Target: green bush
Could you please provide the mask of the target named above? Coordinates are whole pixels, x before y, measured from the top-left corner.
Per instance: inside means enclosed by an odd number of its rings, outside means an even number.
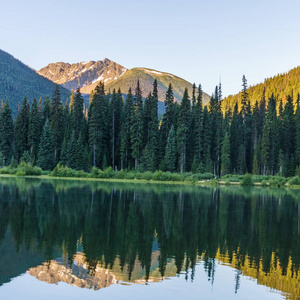
[[[152,179],[158,181],[162,181],[163,175],[163,173],[160,169],[159,171],[155,171],[152,177]]]
[[[300,185],[300,177],[298,176],[294,176],[296,177],[293,177],[288,181],[289,185]]]
[[[225,181],[225,185],[230,185],[230,183],[229,179],[226,179]]]
[[[89,177],[93,178],[97,178],[99,174],[99,169],[95,167],[92,167],[91,171],[90,172]]]
[[[135,178],[135,173],[131,172],[128,172],[127,174],[126,172],[125,179],[127,179],[131,180]]]
[[[267,186],[268,184],[266,180],[262,180],[261,182],[261,186]]]
[[[245,186],[249,186],[253,185],[253,183],[252,174],[246,173],[242,178],[241,185]]]
[[[280,183],[278,179],[276,178],[271,178],[269,181],[269,186],[272,187],[279,187],[280,185]]]
[[[119,179],[125,179],[126,178],[126,174],[124,170],[121,170],[117,172],[116,173],[114,178]]]
[[[66,167],[68,166],[60,165],[60,162],[53,170],[50,174],[50,176],[59,177],[74,177],[75,173],[75,171],[70,168]]]
[[[26,172],[22,171],[18,171],[14,174],[17,176],[26,176]]]

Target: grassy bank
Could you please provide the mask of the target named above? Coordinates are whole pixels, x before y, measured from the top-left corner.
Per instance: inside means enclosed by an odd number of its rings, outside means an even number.
[[[96,168],[92,168],[90,172],[78,171],[59,164],[54,168],[52,172],[48,171],[43,171],[40,167],[32,166],[28,163],[22,162],[17,166],[8,166],[0,169],[0,175],[5,176],[24,176],[34,178],[50,179],[59,178],[82,180],[101,181],[110,181],[134,183],[145,183],[149,182],[156,183],[181,184],[221,185],[265,186],[266,187],[285,187],[300,188],[300,180],[299,176],[288,178],[279,176],[263,175],[253,175],[249,174],[241,175],[236,175],[228,174],[218,179],[211,173],[200,173],[194,174],[190,172],[182,173],[174,173],[158,171],[152,172],[139,172],[134,170],[130,171],[123,170],[117,171],[113,171],[111,166],[104,170]]]

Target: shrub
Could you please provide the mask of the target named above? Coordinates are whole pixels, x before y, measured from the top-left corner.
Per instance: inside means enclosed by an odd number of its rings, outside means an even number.
[[[230,183],[229,179],[226,179],[225,181],[225,185],[230,185]]]
[[[14,174],[17,176],[25,176],[26,174],[27,173],[23,171],[19,171]]]
[[[279,180],[276,178],[271,178],[269,181],[269,186],[272,187],[279,187],[280,185]]]
[[[75,173],[75,171],[71,169],[66,166],[62,165],[61,166],[59,162],[50,174],[50,176],[59,177],[74,177]]]
[[[95,167],[92,167],[91,171],[90,172],[89,177],[93,178],[97,178],[99,174],[99,169]]]
[[[135,174],[132,172],[128,172],[127,174],[126,172],[125,179],[130,179],[131,180],[135,178]]]
[[[163,175],[163,173],[160,169],[159,171],[155,171],[153,175],[152,179],[158,181],[162,181]]]
[[[121,170],[117,172],[116,173],[114,178],[119,179],[125,179],[126,175],[125,171],[123,170]]]
[[[299,176],[294,176],[296,177],[293,177],[288,181],[289,185],[300,185],[300,180]]]
[[[245,186],[249,186],[253,185],[253,183],[252,174],[246,173],[242,178],[241,185]]]
[[[262,180],[261,182],[261,186],[267,186],[267,181],[266,180]]]

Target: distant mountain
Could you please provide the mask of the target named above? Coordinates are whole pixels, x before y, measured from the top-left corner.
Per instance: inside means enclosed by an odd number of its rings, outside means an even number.
[[[249,87],[248,92],[249,97],[251,105],[254,105],[256,101],[260,102],[263,96],[264,91],[265,93],[265,98],[267,101],[273,95],[279,100],[283,100],[283,103],[285,103],[288,95],[293,95],[295,101],[298,94],[300,94],[300,68],[299,66],[286,73],[279,74],[273,77],[265,79],[263,83],[260,83],[256,85]],[[233,109],[236,103],[241,104],[241,93],[237,93],[239,94],[227,96],[222,102],[222,107],[224,111],[229,108]]]
[[[33,70],[9,54],[1,50],[0,51],[0,100],[8,100],[14,115],[16,115],[18,107],[18,103],[22,101],[25,95],[31,104],[34,98],[38,99],[42,98],[43,101],[47,95],[51,97],[55,89],[55,84],[51,81],[39,75]],[[61,97],[64,102],[70,96],[70,92],[62,87],[60,89],[61,93]]]
[[[139,79],[141,88],[143,92],[143,97],[146,97],[153,88],[154,79],[157,79],[158,85],[158,93],[159,101],[164,102],[166,90],[171,82],[173,87],[174,97],[176,101],[181,101],[185,87],[188,87],[190,96],[192,93],[192,84],[181,78],[172,74],[146,68],[138,68],[128,69],[106,58],[102,61],[95,61],[76,63],[72,64],[60,62],[56,63],[52,63],[38,71],[37,73],[56,83],[60,84],[70,90],[80,88],[82,94],[89,94],[96,86],[100,81],[105,83],[106,91],[121,88],[122,94],[126,94],[131,86],[133,93]],[[207,103],[211,97],[204,92],[203,103]],[[164,106],[162,103],[160,106]]]
[[[124,74],[128,70],[120,65],[106,58],[102,61],[95,61],[76,63],[72,64],[61,62],[56,63],[52,63],[36,72],[40,75],[58,84],[60,84],[69,90],[80,88],[81,89],[81,93],[88,94],[95,88],[97,84],[101,81],[107,84],[118,78]]]
[[[111,90],[120,88],[123,93],[127,93],[128,90],[131,86],[133,94],[136,87],[138,79],[140,82],[140,86],[143,93],[143,97],[147,97],[147,96],[153,89],[153,84],[155,78],[158,84],[158,95],[159,101],[164,101],[166,92],[169,85],[171,82],[173,89],[174,97],[176,101],[180,102],[182,98],[184,90],[187,86],[191,98],[192,93],[192,84],[185,80],[172,74],[168,73],[145,68],[134,68],[129,70],[121,77],[117,79],[106,85],[106,90]],[[203,96],[203,103],[205,104],[209,101],[210,97],[208,94],[204,93]]]

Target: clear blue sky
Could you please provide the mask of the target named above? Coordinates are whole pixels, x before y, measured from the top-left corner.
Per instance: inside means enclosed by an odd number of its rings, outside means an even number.
[[[1,9],[0,26],[0,49],[8,52],[29,66],[39,69],[52,62],[62,61],[71,63],[92,60],[101,60],[106,57],[128,68],[139,67],[147,67],[175,74],[193,83],[202,84],[204,90],[211,95],[221,76],[224,95],[236,93],[241,89],[241,78],[245,73],[249,86],[261,82],[266,78],[286,71],[300,64],[300,1],[228,0],[180,0],[87,0],[83,1],[75,0],[0,0]]]

